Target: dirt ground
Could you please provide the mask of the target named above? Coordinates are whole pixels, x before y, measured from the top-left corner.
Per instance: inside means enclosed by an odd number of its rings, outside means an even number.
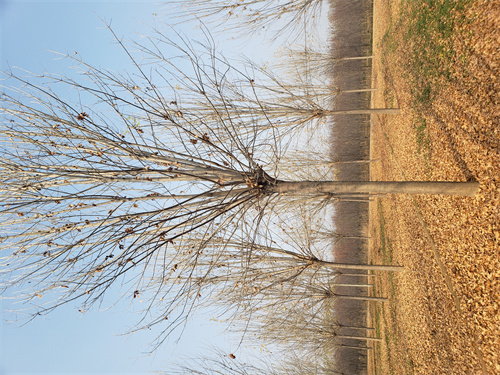
[[[435,81],[439,90],[430,109],[423,111],[416,107],[405,69],[409,47],[401,35],[397,36],[389,51],[384,35],[397,22],[401,12],[399,0],[374,0],[374,58],[372,84],[377,90],[372,99],[372,107],[400,107],[403,114],[394,116],[382,115],[372,117],[371,158],[381,160],[371,166],[371,180],[459,181],[476,180],[480,182],[480,190],[474,198],[461,197],[393,195],[373,201],[370,207],[371,260],[374,264],[383,262],[404,265],[405,271],[395,274],[381,274],[376,278],[376,295],[391,297],[390,303],[371,306],[370,321],[384,341],[376,345],[369,358],[369,374],[500,374],[500,77],[500,3],[492,1],[472,1],[465,11],[469,21],[452,38],[453,46],[465,64],[455,63],[447,80]]]

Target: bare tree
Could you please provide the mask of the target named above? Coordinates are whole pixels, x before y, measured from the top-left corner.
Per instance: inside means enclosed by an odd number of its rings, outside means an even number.
[[[327,241],[334,244],[344,239],[359,240],[368,240],[372,237],[367,236],[363,236],[347,235],[333,231],[333,230],[329,229],[324,226],[320,226],[319,228],[315,229],[311,236],[314,241]]]
[[[293,72],[277,74],[280,70],[267,65],[261,66],[246,59],[245,70],[249,72],[247,77],[238,81],[238,84],[231,87],[231,97],[235,98],[227,110],[238,114],[238,116],[247,116],[254,120],[259,119],[262,128],[268,128],[271,121],[273,128],[279,130],[280,134],[288,133],[307,126],[316,126],[317,122],[333,116],[346,115],[395,114],[400,114],[399,108],[372,108],[332,109],[337,98],[342,92],[335,87],[318,82],[308,70],[308,65],[300,66],[291,65],[297,70]],[[367,89],[347,90],[351,92],[363,92]]]
[[[300,48],[284,48],[283,55],[287,57],[290,62],[290,67],[305,76],[326,77],[331,78],[332,71],[340,64],[347,64],[353,61],[370,61],[374,57],[373,55],[359,56],[338,56],[338,53],[327,48],[322,49],[306,47]],[[338,88],[334,88],[338,93],[345,92],[344,93],[373,91],[376,89],[341,90]]]
[[[350,347],[354,346],[341,340],[374,341],[379,340],[365,335],[373,328],[342,324],[331,317],[326,317],[327,311],[332,311],[332,301],[343,299],[366,301],[385,302],[387,298],[371,297],[359,294],[360,289],[372,287],[358,282],[341,282],[337,279],[343,275],[328,266],[333,266],[335,262],[326,262],[327,266],[315,263],[318,259],[311,248],[299,249],[295,252],[272,246],[260,245],[259,242],[245,243],[245,239],[239,239],[234,243],[220,243],[225,247],[225,251],[208,251],[209,254],[218,253],[217,261],[211,260],[206,266],[216,265],[211,278],[196,279],[197,285],[213,286],[209,291],[210,303],[220,305],[230,327],[246,332],[246,337],[252,338],[254,332],[258,339],[267,342],[278,343],[282,338],[291,345],[296,334],[289,336],[280,333],[280,329],[288,329],[292,323],[298,325],[302,324],[307,332],[318,330],[315,334],[324,335],[330,338],[335,337],[331,344],[337,346]],[[336,287],[351,287],[351,293],[338,293]],[[297,237],[307,242],[307,237],[297,232]],[[386,269],[398,270],[398,267],[390,266]],[[356,344],[355,349],[367,349]],[[266,239],[274,242],[271,234]],[[318,320],[324,321],[322,326],[318,325]],[[357,265],[361,268],[372,266]],[[382,270],[384,266],[374,266]],[[204,262],[198,257],[198,263]],[[360,336],[360,330],[366,334]],[[229,309],[231,316],[226,315]],[[288,243],[282,240],[278,243]],[[298,341],[303,340],[301,335]],[[319,346],[314,349],[320,350]]]
[[[370,288],[371,284],[353,281],[338,282],[337,278],[343,275],[339,270],[344,269],[394,271],[402,271],[404,267],[398,266],[344,264],[319,260],[314,256],[281,248],[240,241],[221,240],[219,244],[212,243],[204,248],[203,254],[196,257],[197,266],[198,270],[207,269],[200,272],[202,276],[198,277],[192,274],[188,275],[193,284],[200,286],[199,292],[203,293],[203,286],[210,288],[210,302],[218,301],[221,306],[248,304],[253,309],[260,309],[262,303],[275,306],[290,303],[295,300],[305,300],[310,299],[317,301],[326,298],[338,298],[377,301],[386,301],[386,298],[344,295],[335,292],[335,287],[341,286],[345,287]],[[211,277],[207,277],[209,268]],[[198,247],[197,242],[192,248]]]
[[[371,336],[372,328],[359,326],[342,325],[333,318],[333,312],[331,308],[332,298],[321,298],[315,305],[297,299],[285,305],[273,306],[268,309],[261,309],[257,311],[252,311],[252,323],[245,326],[247,337],[251,340],[277,345],[285,351],[294,348],[299,343],[303,349],[316,356],[325,351],[339,347],[367,350],[366,343],[371,341],[380,342],[380,338]]]
[[[214,350],[209,357],[201,358],[186,358],[181,362],[175,364],[173,369],[167,374],[177,374],[214,375],[226,374],[231,375],[275,375],[280,374],[268,363],[254,361],[251,364],[243,362],[232,353],[225,353],[220,350]]]
[[[222,374],[233,375],[276,375],[280,374],[295,375],[311,374],[320,375],[346,375],[345,373],[339,372],[334,370],[334,364],[313,358],[306,352],[295,350],[292,354],[288,353],[285,357],[281,356],[276,358],[272,357],[267,361],[257,361],[252,358],[252,363],[248,363],[241,360],[232,354],[225,353],[220,350],[216,350],[207,357],[201,358],[186,358],[182,362],[177,364],[169,374],[175,374],[218,375]]]
[[[323,304],[325,300],[336,299],[344,299],[386,302],[387,298],[373,297],[357,294],[359,289],[371,288],[373,284],[367,283],[357,277],[364,274],[355,274],[356,279],[339,281],[345,270],[403,271],[403,266],[381,265],[347,264],[323,260],[317,257],[311,249],[297,247],[296,251],[288,250],[283,247],[266,245],[262,241],[271,239],[270,226],[265,225],[266,238],[256,233],[252,242],[240,234],[234,232],[231,239],[212,236],[208,242],[206,238],[197,237],[193,234],[175,246],[177,253],[174,264],[169,271],[173,285],[169,291],[171,296],[162,294],[162,303],[168,306],[187,301],[196,300],[198,305],[206,307],[227,321],[244,321],[249,325],[255,312],[286,308],[290,304],[295,305],[298,301],[308,306]],[[163,278],[153,279],[141,288],[141,296],[154,294],[168,282]],[[164,323],[164,317],[169,315],[169,310],[148,321],[137,329],[150,328],[154,325]],[[350,294],[336,292],[336,287],[354,288]],[[169,332],[168,328],[159,335],[160,342]]]
[[[316,18],[319,17],[323,0],[288,0],[284,2],[279,0],[232,0],[228,1],[212,0],[203,0],[195,2],[178,0],[168,3],[169,14],[174,17],[179,17],[182,21],[200,19],[213,26],[222,26],[225,32],[237,33],[246,35],[270,29],[272,40],[280,38],[294,39],[315,25]]]
[[[284,151],[283,138],[270,116],[266,128],[260,122],[270,108],[262,105],[252,110],[258,113],[253,118],[232,94],[236,85],[250,78],[218,55],[210,40],[198,50],[186,41],[176,42],[159,33],[148,45],[142,40],[142,61],[135,57],[118,37],[118,42],[136,67],[136,73],[123,76],[90,66],[72,57],[83,70],[84,79],[80,81],[55,75],[45,75],[29,78],[7,72],[8,86],[1,95],[0,156],[0,211],[3,225],[1,239],[3,286],[28,285],[26,298],[35,308],[34,317],[78,298],[87,307],[102,300],[106,291],[119,279],[126,286],[128,298],[142,297],[142,290],[155,290],[148,297],[147,311],[159,306],[161,313],[154,321],[167,320],[170,328],[184,321],[197,304],[196,291],[189,276],[179,283],[177,274],[195,275],[197,262],[183,262],[185,256],[197,257],[221,238],[229,244],[237,234],[246,240],[245,245],[251,246],[256,233],[268,224],[275,210],[305,198],[358,193],[432,193],[474,195],[478,183],[428,182],[381,182],[289,181],[279,178],[276,167]],[[194,250],[184,246],[191,238],[198,239]],[[213,267],[204,274],[196,277],[209,277]]]
[[[312,151],[304,151],[288,152],[280,161],[280,166],[278,167],[285,169],[287,174],[291,176],[294,180],[302,180],[306,179],[323,180],[331,179],[336,174],[336,170],[339,166],[355,164],[368,164],[378,162],[380,159],[366,160],[345,160],[333,154],[331,155],[324,153],[311,150]]]

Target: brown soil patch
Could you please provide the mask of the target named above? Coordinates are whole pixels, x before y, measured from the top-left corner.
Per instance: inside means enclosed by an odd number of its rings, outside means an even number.
[[[391,0],[374,0],[374,49],[373,86],[378,89],[372,100],[372,107],[391,106],[402,108],[402,116],[372,116],[371,157],[382,161],[371,165],[371,180],[459,181],[476,180],[480,182],[480,190],[475,198],[394,195],[374,201],[370,208],[370,228],[372,239],[370,254],[373,263],[390,262],[405,265],[405,271],[396,275],[381,274],[376,283],[376,294],[391,296],[391,303],[371,307],[370,319],[384,341],[376,345],[369,361],[371,374],[500,374],[500,77],[500,3],[491,1],[473,1],[467,9],[468,23],[459,29],[453,37],[453,46],[461,58],[451,70],[452,79],[438,79],[439,92],[431,108],[424,111],[416,110],[404,68],[408,58],[407,47],[400,35],[394,50],[388,52],[383,37],[391,24],[395,22],[400,14],[399,3]],[[418,125],[425,120],[425,131]]]

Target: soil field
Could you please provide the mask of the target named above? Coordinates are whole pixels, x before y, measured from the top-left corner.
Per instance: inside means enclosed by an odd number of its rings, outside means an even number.
[[[368,358],[370,374],[500,374],[500,60],[500,3],[495,1],[418,1],[374,0],[374,7],[372,87],[378,88],[372,98],[372,107],[399,107],[403,113],[395,116],[381,115],[371,117],[371,159],[381,159],[370,166],[371,180],[458,181],[478,180],[480,184],[479,193],[473,198],[430,196],[393,195],[378,199],[370,204],[370,261],[375,264],[383,262],[404,265],[405,271],[395,274],[381,274],[376,278],[374,294],[390,296],[390,303],[370,306],[370,321],[383,341],[375,345]]]

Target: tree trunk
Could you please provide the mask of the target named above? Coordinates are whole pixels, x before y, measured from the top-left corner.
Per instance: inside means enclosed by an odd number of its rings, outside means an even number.
[[[312,260],[311,262],[318,265],[318,266],[331,268],[338,269],[347,269],[362,270],[383,271],[387,271],[400,272],[404,270],[404,266],[379,265],[357,264],[350,264],[331,262],[319,260]],[[360,274],[359,276],[368,276],[366,275]]]
[[[358,60],[371,59],[375,57],[372,55],[367,55],[369,56],[364,56],[350,57],[334,58],[333,61],[345,61]]]
[[[340,95],[341,94],[346,93],[355,93],[368,92],[372,92],[377,90],[378,89],[370,88],[368,89],[363,89],[345,90],[339,90]]]
[[[340,272],[337,276],[338,277],[342,276],[353,277],[374,277],[377,275],[373,274],[366,274],[348,273],[344,273]]]
[[[342,347],[354,349],[367,350],[373,350],[373,348],[369,347],[364,347],[354,346],[348,345],[338,344],[333,346],[338,347]]]
[[[375,331],[375,328],[371,327],[355,326],[353,326],[339,325],[338,328],[347,329],[351,329],[356,330],[354,329],[359,329],[367,331]]]
[[[375,114],[400,114],[401,112],[399,108],[376,108],[372,109],[366,109],[344,110],[323,110],[322,114],[327,116],[332,115],[360,115],[364,114],[368,115]]]
[[[371,239],[371,236],[345,236],[341,235],[340,238],[341,239],[362,239],[364,240]]]
[[[302,254],[287,250],[268,246],[261,246],[253,244],[248,244],[248,248],[252,248],[267,252],[279,254],[288,255],[298,260],[309,263],[316,266],[337,269],[367,270],[376,271],[390,271],[399,272],[404,270],[404,266],[379,265],[357,264],[351,264],[341,263],[326,261],[309,257]],[[370,276],[365,274],[359,274],[359,276]]]
[[[337,161],[327,162],[323,164],[330,164],[334,165],[343,164],[366,164],[371,163],[378,162],[381,160],[379,159],[372,159],[368,160],[361,160],[343,161]]]
[[[361,287],[372,288],[373,286],[373,284],[352,284],[338,283],[334,283],[333,286],[338,287]]]
[[[337,335],[334,337],[341,339],[348,339],[366,341],[372,341],[381,342],[382,340],[381,338],[367,337],[352,336],[344,335]]]
[[[372,193],[379,194],[434,194],[449,195],[468,196],[473,197],[477,193],[479,186],[479,182],[439,182],[431,181],[427,182],[421,181],[372,181],[368,182],[362,181],[341,182],[335,181],[301,181],[297,182],[289,181],[282,181],[278,180],[275,185],[271,185],[267,188],[273,193],[282,194],[309,195],[330,193],[335,194],[368,194]]]
[[[378,297],[360,296],[356,296],[342,295],[334,294],[335,298],[344,299],[358,300],[367,301],[382,302],[386,302],[390,300],[388,298]]]

